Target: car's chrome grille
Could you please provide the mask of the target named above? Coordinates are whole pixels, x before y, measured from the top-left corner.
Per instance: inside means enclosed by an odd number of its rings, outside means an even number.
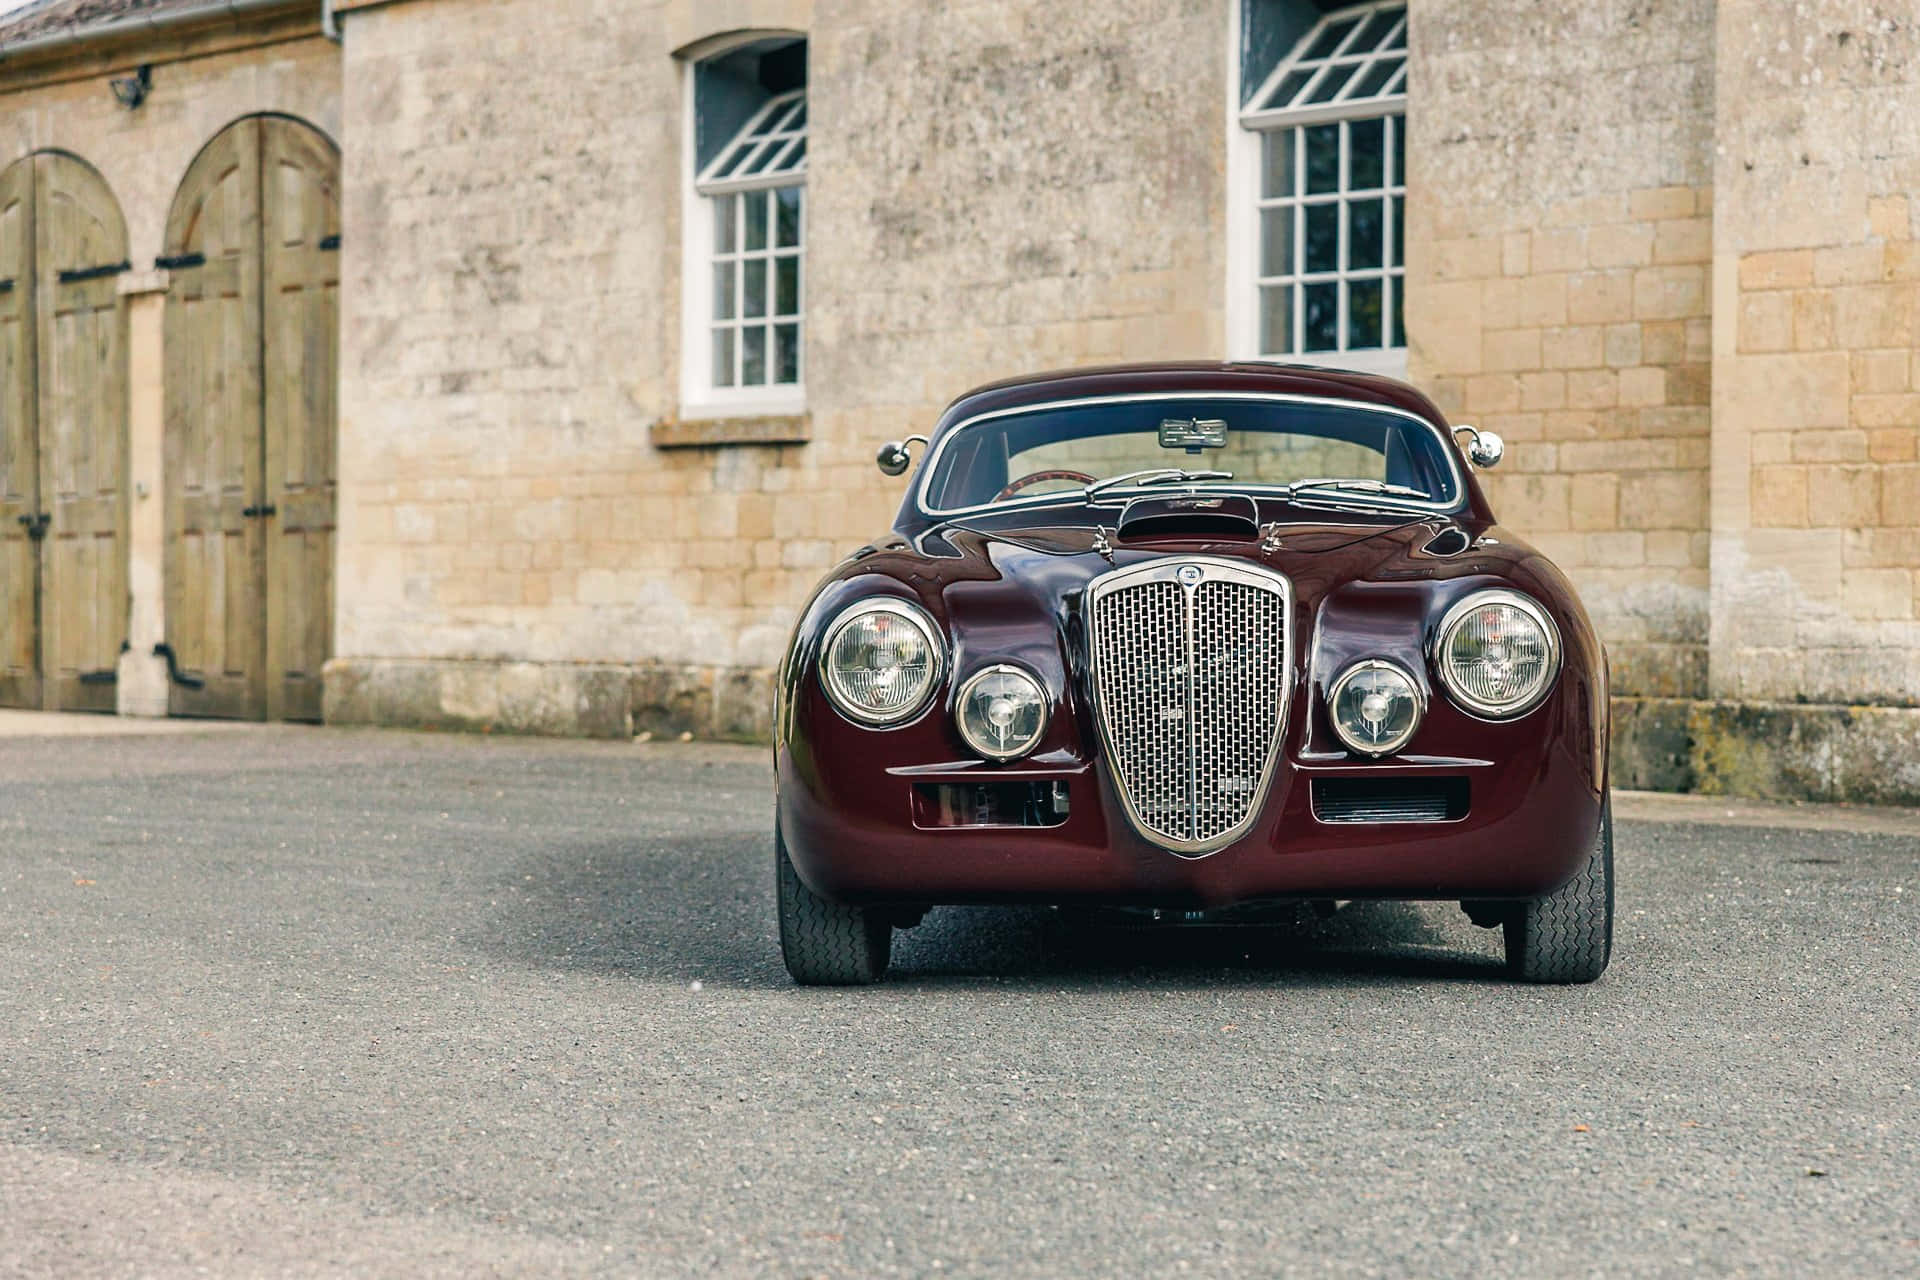
[[[1107,575],[1091,588],[1089,614],[1094,690],[1109,760],[1130,814],[1143,834],[1175,852],[1195,854],[1213,851],[1240,835],[1258,813],[1285,720],[1289,673],[1287,623],[1289,588],[1284,578],[1250,565],[1183,560],[1159,562]]]

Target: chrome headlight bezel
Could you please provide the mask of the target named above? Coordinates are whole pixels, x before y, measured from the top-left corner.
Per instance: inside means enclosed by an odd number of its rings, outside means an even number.
[[[900,725],[922,714],[944,681],[947,665],[947,647],[941,630],[927,611],[914,603],[895,597],[875,597],[845,607],[824,633],[816,663],[816,675],[829,702],[844,716],[863,727],[886,728]],[[860,704],[842,687],[830,660],[835,646],[850,625],[873,613],[885,613],[899,617],[922,633],[932,658],[931,670],[925,687],[914,699],[891,711],[877,712]]]
[[[1431,664],[1451,700],[1464,711],[1477,718],[1492,721],[1511,721],[1537,708],[1552,691],[1561,669],[1563,652],[1560,635],[1550,615],[1536,600],[1513,589],[1495,588],[1476,591],[1459,600],[1446,611],[1436,629]],[[1536,686],[1523,698],[1504,704],[1481,699],[1463,687],[1448,656],[1455,633],[1470,613],[1488,604],[1510,605],[1531,620],[1542,632],[1547,652],[1545,672]]]
[[[964,742],[973,750],[985,758],[996,763],[1004,763],[1024,758],[1032,753],[1044,738],[1052,720],[1054,703],[1045,683],[1031,670],[1015,664],[1002,662],[988,665],[970,675],[956,690],[953,703],[953,721]],[[975,686],[986,678],[995,675],[1013,675],[1030,683],[1039,697],[1041,708],[1039,722],[1032,737],[1016,750],[1004,752],[976,739],[969,729],[964,713],[966,701]]]
[[[1427,694],[1423,685],[1408,668],[1397,662],[1382,658],[1369,658],[1355,661],[1342,670],[1328,690],[1325,703],[1328,718],[1336,736],[1347,749],[1358,755],[1378,759],[1393,755],[1403,750],[1419,731],[1428,708]],[[1353,679],[1366,672],[1380,670],[1392,672],[1406,682],[1413,698],[1415,710],[1411,722],[1401,734],[1385,743],[1366,743],[1349,737],[1337,713],[1340,695]]]

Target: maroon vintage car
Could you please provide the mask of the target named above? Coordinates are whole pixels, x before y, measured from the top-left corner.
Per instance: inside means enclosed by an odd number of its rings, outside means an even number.
[[[1244,363],[1138,366],[1048,374],[989,385],[957,399],[930,436],[881,448],[881,470],[900,475],[915,442],[925,447],[892,532],[833,569],[805,608],[781,673],[776,721],[776,869],[783,957],[800,983],[874,982],[887,968],[892,929],[913,925],[930,905],[1016,901],[1154,908],[1198,919],[1269,900],[1458,899],[1476,924],[1503,927],[1510,972],[1528,981],[1591,982],[1609,962],[1613,906],[1606,657],[1568,580],[1539,553],[1496,523],[1468,465],[1498,462],[1498,437],[1448,423],[1420,392],[1387,378],[1303,367]]]

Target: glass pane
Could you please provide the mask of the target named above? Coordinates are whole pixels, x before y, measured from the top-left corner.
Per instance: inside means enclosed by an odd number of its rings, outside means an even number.
[[[1390,119],[1390,132],[1393,138],[1391,176],[1391,185],[1406,186],[1405,130],[1405,116],[1395,116]]]
[[[1338,189],[1339,167],[1339,124],[1326,124],[1305,129],[1306,167],[1306,188],[1309,193],[1333,192]]]
[[[1391,50],[1404,49],[1406,42],[1406,28],[1403,24],[1382,46],[1383,49]]]
[[[807,112],[807,103],[804,97],[799,102],[798,110],[787,127],[794,129],[802,129],[806,126]]]
[[[768,194],[760,192],[754,192],[743,196],[744,212],[744,248],[749,251],[760,250],[766,248],[767,232],[767,216]]]
[[[1312,78],[1318,68],[1292,71],[1285,77],[1265,106],[1269,108],[1281,108],[1294,105],[1296,98]]]
[[[1349,127],[1349,190],[1367,190],[1378,189],[1384,185],[1385,140],[1385,120],[1380,118],[1352,122]]]
[[[1382,283],[1377,280],[1352,281],[1349,290],[1348,348],[1372,348],[1384,345],[1381,334],[1382,310]]]
[[[742,385],[751,386],[764,385],[767,380],[766,346],[767,330],[762,326],[752,326],[742,330]]]
[[[714,318],[724,320],[733,318],[736,314],[735,303],[735,265],[731,262],[721,262],[714,265]]]
[[[731,328],[721,328],[713,330],[713,384],[718,387],[734,386],[734,341],[735,331]]]
[[[797,315],[799,311],[800,259],[796,256],[782,256],[775,260],[775,314],[783,316]]]
[[[1321,351],[1338,349],[1338,293],[1340,286],[1335,282],[1304,286],[1304,315],[1302,351]]]
[[[789,324],[775,327],[775,365],[774,382],[792,384],[799,382],[799,326]]]
[[[725,254],[735,252],[736,197],[731,196],[720,196],[713,201],[715,216],[715,244],[717,253]]]
[[[767,297],[767,264],[765,259],[752,259],[743,263],[742,315],[749,317],[760,317],[766,315]]]
[[[1293,285],[1261,287],[1261,353],[1266,354],[1291,354],[1294,349],[1292,339]]]
[[[786,161],[786,168],[790,170],[799,170],[804,164],[807,147],[807,140],[803,137],[795,146],[792,153]]]
[[[776,202],[776,245],[783,247],[797,246],[800,242],[800,218],[802,195],[802,187],[784,187],[775,192]]]
[[[1386,9],[1375,13],[1364,30],[1349,49],[1349,53],[1357,54],[1369,51],[1380,45],[1394,25],[1398,23],[1404,14],[1400,10]]]
[[[1379,95],[1393,75],[1402,64],[1400,60],[1392,58],[1385,58],[1372,64],[1349,100],[1361,100]]]
[[[1262,210],[1262,243],[1261,276],[1268,277],[1292,274],[1295,230],[1295,208],[1291,204]]]
[[[1329,68],[1307,98],[1309,103],[1325,103],[1333,100],[1361,64],[1353,63],[1342,63]]]
[[[1363,200],[1348,205],[1348,269],[1377,268],[1382,265],[1384,202],[1377,200]]]
[[[799,99],[774,113],[769,132],[784,132],[796,128],[795,118],[804,112],[804,99]]]
[[[735,176],[743,177],[755,175],[764,171],[772,160],[778,155],[784,144],[762,144],[753,145],[747,149],[748,161],[742,164],[736,172]]]
[[[1294,195],[1296,173],[1294,144],[1297,131],[1292,129],[1281,129],[1263,133],[1263,195],[1268,198]]]
[[[1404,245],[1405,241],[1404,224],[1404,197],[1393,197],[1392,202],[1392,246],[1391,265],[1397,267],[1404,266]]]
[[[1307,60],[1324,58],[1331,55],[1355,24],[1352,19],[1331,23],[1321,34],[1304,56]]]
[[[1306,206],[1305,221],[1304,271],[1312,272],[1338,271],[1338,227],[1340,207],[1336,202]]]
[[[1403,317],[1403,299],[1405,290],[1404,279],[1390,278],[1389,283],[1392,295],[1392,314],[1391,335],[1388,340],[1389,346],[1406,346],[1406,334]]]

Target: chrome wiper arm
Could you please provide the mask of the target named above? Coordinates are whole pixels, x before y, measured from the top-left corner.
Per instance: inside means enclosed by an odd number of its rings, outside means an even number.
[[[1382,481],[1355,477],[1321,477],[1296,481],[1286,486],[1290,494],[1304,490],[1325,489],[1339,491],[1410,497],[1432,502],[1434,496],[1422,490]]]
[[[1129,473],[1095,481],[1084,487],[1083,496],[1090,498],[1107,489],[1130,483],[1139,486],[1173,482],[1185,482],[1233,478],[1233,472],[1209,470],[1188,471],[1177,468],[1158,468]]]

